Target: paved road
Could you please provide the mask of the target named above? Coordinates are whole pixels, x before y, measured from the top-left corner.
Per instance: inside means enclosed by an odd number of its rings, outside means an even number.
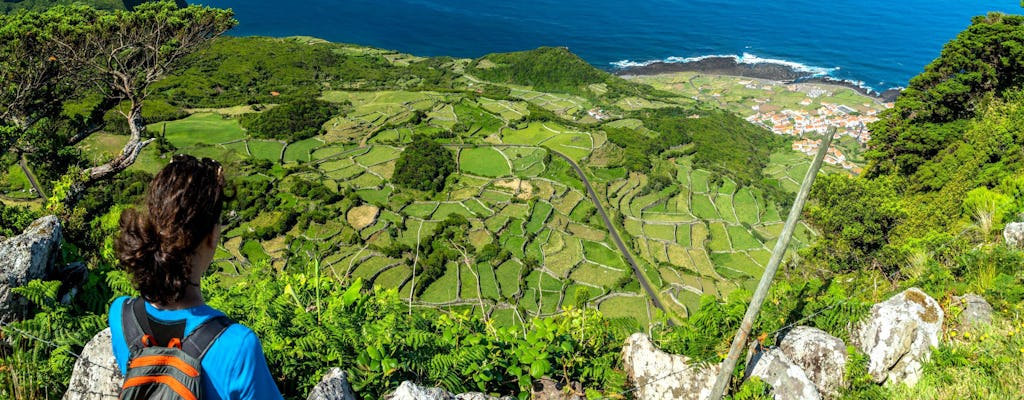
[[[637,279],[647,293],[655,307],[667,313],[655,292],[651,287],[645,277],[621,239],[616,229],[612,224],[605,211],[599,199],[581,168],[571,159],[565,155],[548,147],[547,151],[559,156],[567,161],[573,168],[579,176],[585,186],[592,201],[596,207],[615,243],[632,268]]]
[[[587,191],[599,214],[602,218],[617,247],[630,265],[637,279],[648,295],[655,307],[668,314],[655,292],[651,287],[647,280],[621,239],[617,231],[609,219],[603,206],[583,171],[572,159],[558,151],[545,147],[546,150],[564,159],[573,167],[583,183]],[[473,147],[540,147],[538,146],[521,145],[509,144],[444,144],[448,147],[460,147],[464,148]],[[671,319],[668,320],[669,325],[673,325]]]
[[[19,162],[21,168],[28,179],[30,183],[35,190],[37,195],[43,198],[44,200],[48,197],[46,193],[43,192],[41,187],[38,184],[33,173],[29,168],[23,155]]]

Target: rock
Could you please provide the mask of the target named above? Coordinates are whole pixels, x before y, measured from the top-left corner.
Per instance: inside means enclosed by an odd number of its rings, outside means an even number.
[[[12,293],[11,289],[22,286],[34,279],[42,279],[48,276],[51,272],[61,244],[62,236],[59,220],[54,216],[47,216],[36,220],[20,235],[7,239],[0,244],[0,323],[6,323],[23,318],[27,312],[28,302]]]
[[[848,355],[845,343],[841,340],[819,329],[805,326],[798,326],[780,336],[779,343],[779,349],[789,361],[801,368],[822,396],[828,398],[838,397],[839,391],[844,385],[844,376]]]
[[[393,393],[384,397],[385,400],[451,400],[455,398],[451,393],[439,388],[423,388],[409,381],[403,381],[400,385]]]
[[[542,378],[533,382],[531,396],[531,400],[585,400],[582,387],[579,383],[574,382],[570,387],[571,390],[566,390],[565,384],[561,382],[557,382],[548,378]]]
[[[1003,232],[1003,236],[1006,244],[1011,247],[1018,248],[1024,247],[1024,222],[1015,222],[1006,224]]]
[[[454,395],[446,390],[439,388],[423,388],[410,381],[404,381],[394,392],[388,395],[384,396],[384,400],[515,400],[510,397],[497,398],[481,393],[473,392]]]
[[[648,335],[636,332],[627,339],[622,351],[623,364],[629,380],[634,387],[638,388],[636,398],[642,400],[699,399],[708,398],[714,385],[720,366],[701,367],[697,365],[691,365],[689,358],[685,356],[668,354],[655,347]]]
[[[81,354],[81,358],[76,361],[66,392],[63,397],[64,400],[102,400],[107,399],[114,400],[118,398],[121,385],[124,379],[117,365],[112,349],[110,327],[95,335],[86,345]]]
[[[339,368],[332,368],[323,376],[321,380],[311,391],[306,400],[355,400],[357,399],[347,379],[347,373]]]
[[[993,308],[983,297],[973,294],[966,294],[965,296],[953,297],[953,302],[964,310],[960,314],[960,324],[965,327],[972,327],[982,325],[990,325],[992,321]]]
[[[772,348],[757,352],[752,357],[748,369],[748,376],[757,376],[773,388],[773,395],[776,400],[820,400],[821,396],[813,383],[802,368],[789,360],[781,350]]]
[[[876,383],[904,383],[910,386],[915,385],[921,376],[922,364],[930,359],[932,348],[938,346],[944,317],[944,313],[938,302],[917,288],[911,288],[887,300],[872,307],[870,316],[854,330],[851,338],[855,345],[869,357],[869,372]]]

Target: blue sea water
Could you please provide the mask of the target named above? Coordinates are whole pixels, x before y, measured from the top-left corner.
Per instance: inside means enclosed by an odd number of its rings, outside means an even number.
[[[596,67],[611,69],[656,60],[680,61],[706,55],[733,55],[745,62],[774,60],[878,89],[903,86],[939,54],[943,45],[970,24],[971,17],[993,11],[1023,14],[1019,0],[651,0],[629,1],[599,0],[531,0],[509,1],[487,0],[306,0],[290,2],[263,0],[200,0],[200,4],[233,8],[240,23],[230,34],[278,36],[307,35],[338,42],[355,43],[426,56],[478,57],[488,53],[524,50],[544,46],[566,46]]]

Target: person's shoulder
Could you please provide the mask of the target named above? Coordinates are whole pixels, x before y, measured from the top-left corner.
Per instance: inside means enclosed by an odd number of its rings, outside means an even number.
[[[115,321],[119,323],[124,303],[130,299],[130,296],[121,296],[114,299],[111,304],[109,310],[108,317],[110,320],[112,326]]]
[[[230,347],[239,347],[243,348],[253,346],[260,346],[260,341],[254,332],[246,326],[240,323],[234,321],[231,325],[227,327],[217,340],[217,344],[230,344]]]
[[[112,311],[117,310],[119,312],[124,303],[132,298],[131,296],[121,296],[116,298],[112,301],[112,302],[110,307]]]

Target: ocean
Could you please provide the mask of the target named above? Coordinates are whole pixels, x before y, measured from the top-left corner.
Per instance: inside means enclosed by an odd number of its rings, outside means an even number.
[[[1024,13],[1019,0],[856,0],[834,1],[806,0],[662,0],[616,1],[531,0],[511,1],[483,0],[311,0],[288,2],[261,0],[203,0],[200,4],[234,9],[240,24],[228,34],[275,36],[309,35],[333,41],[373,46],[424,56],[478,57],[489,53],[525,50],[543,46],[564,46],[599,68],[610,70],[657,61],[682,62],[704,56],[731,56],[743,62],[773,62],[859,84],[877,90],[904,86],[940,53],[942,46],[970,24],[971,17],[993,11]]]

